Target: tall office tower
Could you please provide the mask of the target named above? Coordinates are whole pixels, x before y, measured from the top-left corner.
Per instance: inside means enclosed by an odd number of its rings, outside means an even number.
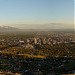
[[[37,38],[34,38],[34,44],[37,44]]]
[[[46,44],[46,39],[44,38],[42,38],[42,44]]]
[[[40,46],[42,43],[41,39],[37,39],[39,40],[37,41]]]
[[[27,43],[31,42],[29,41],[31,40],[27,39]]]
[[[46,41],[49,46],[51,43],[51,38],[48,38]]]

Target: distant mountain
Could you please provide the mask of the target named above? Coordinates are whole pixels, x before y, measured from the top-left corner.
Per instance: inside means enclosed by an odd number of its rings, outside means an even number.
[[[19,31],[20,29],[14,27],[6,26],[0,26],[0,31],[4,32],[13,31]]]
[[[59,23],[49,23],[47,24],[13,24],[12,26],[22,29],[42,29],[40,30],[44,29],[46,30],[49,29],[51,30],[56,29],[70,29],[74,28],[74,25],[73,24],[69,24]],[[9,26],[10,26],[10,25],[9,24]]]
[[[46,24],[17,24],[13,25],[9,26],[11,25],[7,26],[0,26],[0,31],[6,32],[11,31],[74,31],[74,25],[70,25],[68,26],[67,24],[59,23],[50,23]],[[13,26],[15,27],[10,27]]]

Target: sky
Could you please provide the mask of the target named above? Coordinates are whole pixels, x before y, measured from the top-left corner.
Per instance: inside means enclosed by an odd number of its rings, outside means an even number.
[[[74,17],[75,17],[74,13],[74,9],[75,5],[74,4],[74,0],[0,0],[0,26],[5,25],[13,26],[17,27],[21,27],[21,29],[23,24],[23,28],[25,23],[25,25],[29,25],[28,27],[32,26],[33,28],[35,24],[35,26],[36,28],[38,24],[42,24],[43,25],[51,23],[64,23],[64,27],[66,23],[67,24],[66,27],[74,27]]]

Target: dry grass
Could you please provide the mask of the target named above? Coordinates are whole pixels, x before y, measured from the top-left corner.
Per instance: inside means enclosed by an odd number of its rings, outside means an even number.
[[[44,56],[39,55],[35,55],[25,54],[19,54],[17,55],[22,56],[26,57],[24,56],[31,58],[47,58]]]

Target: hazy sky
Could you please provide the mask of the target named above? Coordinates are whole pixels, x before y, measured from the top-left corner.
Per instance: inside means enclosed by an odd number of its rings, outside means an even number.
[[[15,26],[18,26],[18,24],[40,24],[55,23],[62,23],[73,24],[74,20],[74,6],[75,8],[74,4],[74,0],[0,0],[0,25],[11,25],[9,26],[13,25],[13,27],[16,23],[17,25]],[[67,27],[71,27],[71,25],[67,25]]]

